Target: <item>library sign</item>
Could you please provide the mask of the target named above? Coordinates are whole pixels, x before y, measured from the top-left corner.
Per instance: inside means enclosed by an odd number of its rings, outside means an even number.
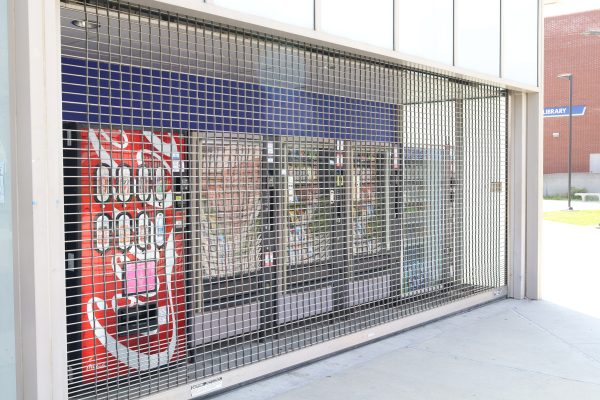
[[[544,117],[568,117],[570,113],[569,112],[569,106],[558,106],[554,107],[544,107]],[[572,108],[572,116],[583,116],[586,110],[586,106],[580,105],[574,105]]]

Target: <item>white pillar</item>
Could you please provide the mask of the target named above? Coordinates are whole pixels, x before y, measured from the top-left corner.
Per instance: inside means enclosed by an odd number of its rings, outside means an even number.
[[[536,299],[540,298],[539,279],[542,206],[542,162],[543,158],[541,126],[541,112],[539,100],[542,96],[537,93],[521,93],[515,92],[510,94],[509,137],[509,239],[508,244],[509,258],[508,272],[509,297],[520,299],[525,298]]]
[[[9,0],[9,25],[11,72],[11,121],[13,144],[13,182],[15,182],[13,224],[15,278],[18,289],[15,308],[18,328],[17,358],[19,399],[66,399],[67,383],[64,250],[62,160],[61,100],[60,73],[60,0]]]
[[[508,163],[509,169],[508,173],[509,181],[509,214],[508,219],[509,223],[508,258],[508,296],[519,300],[525,297],[526,257],[526,178],[526,127],[527,123],[526,110],[526,95],[518,92],[510,93],[509,102],[509,148]]]
[[[540,281],[542,226],[542,198],[543,176],[543,158],[542,101],[543,97],[542,93],[530,93],[526,95],[527,101],[527,124],[526,137],[527,145],[526,156],[527,160],[526,165],[527,178],[526,189],[526,263],[525,296],[531,299],[541,299],[539,280]]]

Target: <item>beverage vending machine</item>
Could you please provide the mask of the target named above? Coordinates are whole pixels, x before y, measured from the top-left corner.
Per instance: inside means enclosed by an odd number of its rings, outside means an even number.
[[[190,152],[191,158],[190,174],[192,191],[191,224],[193,271],[194,276],[193,289],[195,301],[192,335],[195,347],[258,330],[260,321],[261,299],[259,291],[262,285],[263,205],[262,176],[263,152],[261,138],[255,135],[235,134],[217,134],[192,132]]]
[[[279,285],[277,307],[277,319],[280,324],[302,319],[332,311],[334,307],[334,291],[335,287],[336,257],[338,250],[335,245],[336,208],[343,201],[343,197],[336,195],[336,169],[334,152],[335,140],[312,137],[283,137],[281,145],[281,161],[282,181],[281,197],[281,226],[282,244],[279,269]]]
[[[392,242],[401,233],[396,231],[393,238],[392,233],[395,226],[392,221],[400,216],[392,212],[393,198],[391,181],[395,170],[399,167],[397,153],[395,159],[390,143],[358,140],[349,143],[346,159],[350,170],[349,206],[350,216],[350,260],[348,305],[352,306],[386,298],[390,295],[393,275],[400,275],[400,269],[392,250]]]
[[[435,146],[423,147],[404,147],[404,188],[403,246],[404,250],[403,265],[403,294],[410,296],[434,290],[440,289],[453,267],[452,260],[446,255],[454,246],[448,237],[453,228],[452,213],[454,206],[453,194],[451,184],[451,157],[446,149]]]
[[[68,341],[70,379],[72,383],[95,383],[113,378],[125,378],[166,366],[186,356],[186,289],[184,265],[185,253],[184,238],[185,220],[184,203],[187,189],[185,136],[182,132],[91,128],[68,124],[64,131],[65,199],[67,267]]]

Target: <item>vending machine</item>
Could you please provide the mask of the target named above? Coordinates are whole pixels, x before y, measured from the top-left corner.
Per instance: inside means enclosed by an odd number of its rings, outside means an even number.
[[[336,266],[336,217],[338,202],[342,200],[336,194],[336,186],[335,140],[313,137],[283,137],[281,144],[281,197],[281,247],[278,268],[278,280],[277,321],[281,324],[306,318],[332,311],[334,307],[334,293]]]
[[[392,241],[397,239],[392,233],[395,226],[394,220],[400,216],[393,212],[393,187],[392,183],[394,168],[399,166],[397,152],[394,160],[393,146],[386,142],[353,141],[349,145],[347,161],[349,171],[349,202],[350,260],[348,305],[353,306],[386,298],[390,295],[393,275],[400,275],[400,268],[392,251]]]
[[[193,345],[199,346],[255,331],[259,328],[262,303],[260,295],[263,279],[263,186],[262,181],[263,145],[260,136],[239,134],[213,134],[192,132],[190,177],[192,186],[191,205],[191,224],[193,256],[194,294]]]
[[[447,149],[436,147],[405,147],[404,152],[404,167],[403,238],[403,294],[408,296],[439,289],[453,265],[447,255],[452,249],[453,244],[449,237],[452,231],[452,220],[451,216],[454,205],[451,189],[451,159]]]
[[[186,194],[186,138],[183,132],[94,128],[66,124],[64,133],[65,230],[67,283],[68,352],[70,379],[71,384],[94,384],[114,378],[124,378],[150,372],[173,364],[186,355],[186,291],[184,264],[185,250],[184,245],[185,211],[182,203]]]

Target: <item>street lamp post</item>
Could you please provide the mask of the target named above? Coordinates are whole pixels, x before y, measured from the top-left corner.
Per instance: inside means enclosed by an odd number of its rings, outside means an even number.
[[[572,108],[573,86],[573,73],[565,73],[558,75],[558,79],[559,78],[569,79],[569,126],[568,149],[568,210],[572,210],[571,201],[571,188],[572,166]]]

